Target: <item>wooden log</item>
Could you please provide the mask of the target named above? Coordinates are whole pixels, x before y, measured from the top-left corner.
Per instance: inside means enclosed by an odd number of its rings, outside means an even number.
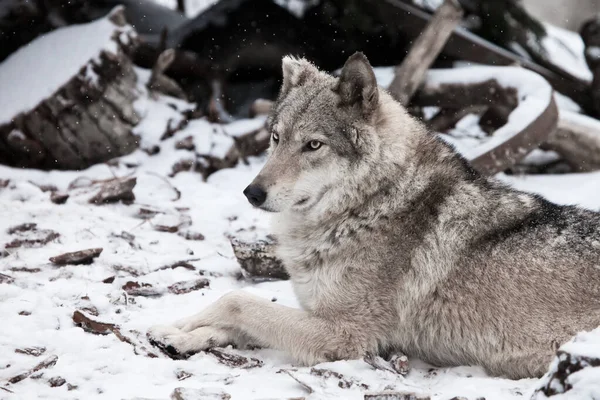
[[[557,129],[549,136],[546,142],[541,145],[542,149],[556,151],[575,171],[582,172],[594,171],[600,169],[600,122],[596,119],[583,115],[561,110]]]
[[[95,21],[89,24],[65,28],[73,30],[72,34],[76,35],[78,29],[100,35],[106,35],[106,48],[98,48],[99,53],[79,66],[78,72],[62,83],[53,82],[49,89],[54,90],[48,97],[32,100],[16,115],[0,121],[0,163],[19,167],[49,169],[81,169],[132,152],[138,145],[138,139],[130,130],[140,119],[134,110],[133,103],[136,99],[136,77],[128,54],[135,42],[135,33],[125,22],[123,7],[117,7],[106,19],[106,23],[112,24],[112,29],[106,29],[103,21]],[[68,46],[67,42],[63,43],[59,40],[65,33],[57,30],[35,41],[29,46],[20,50],[4,62],[3,68],[14,71],[22,60],[31,58],[30,51],[35,51],[36,41],[43,40],[42,45]],[[59,49],[56,57],[62,57],[61,52],[67,53],[69,49]],[[46,73],[41,66],[39,70],[31,73]],[[22,81],[28,80],[27,76],[21,76]]]
[[[497,130],[488,138],[475,145],[462,146],[459,140],[453,141],[451,136],[446,136],[471,163],[475,169],[486,175],[491,175],[510,168],[543,142],[556,130],[558,122],[558,111],[550,85],[540,76],[520,68],[510,67],[469,67],[469,82],[464,82],[464,75],[467,71],[458,69],[430,71],[424,86],[414,98],[414,103],[419,106],[462,107],[475,105],[502,106],[524,117],[514,118],[508,123]],[[505,77],[501,85],[494,77],[503,73]]]
[[[396,70],[394,79],[389,88],[390,93],[399,101],[407,106],[411,98],[423,80],[426,72],[437,57],[455,28],[460,21],[463,13],[458,0],[445,0],[443,4],[437,9],[433,17],[429,22],[419,37],[417,38],[403,62]]]

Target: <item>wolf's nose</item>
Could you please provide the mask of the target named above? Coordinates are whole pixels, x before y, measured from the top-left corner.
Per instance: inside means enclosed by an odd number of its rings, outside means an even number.
[[[248,200],[253,206],[258,207],[264,203],[268,194],[264,190],[257,186],[253,185],[249,185],[243,192],[245,196],[246,196]]]

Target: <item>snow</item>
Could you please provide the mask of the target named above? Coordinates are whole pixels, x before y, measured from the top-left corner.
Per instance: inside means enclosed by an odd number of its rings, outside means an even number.
[[[574,76],[585,81],[591,81],[593,77],[586,63],[584,53],[585,47],[583,41],[578,33],[548,24],[544,24],[548,35],[542,39],[542,45],[551,60],[555,64]]]
[[[161,151],[153,157],[140,150],[119,159],[119,165],[100,164],[83,171],[41,171],[0,167],[0,177],[10,179],[8,186],[0,191],[0,243],[7,243],[17,236],[6,233],[9,227],[33,221],[39,230],[50,229],[59,233],[59,238],[42,247],[7,249],[8,255],[0,260],[0,272],[15,279],[13,284],[0,284],[0,314],[3,318],[0,333],[0,383],[14,393],[0,391],[1,399],[96,399],[167,398],[176,386],[228,392],[234,400],[304,397],[308,399],[362,399],[365,391],[360,385],[369,385],[369,391],[392,389],[429,395],[434,399],[446,400],[455,396],[493,400],[525,399],[538,383],[534,378],[517,381],[488,377],[479,367],[434,368],[418,360],[411,359],[411,372],[405,378],[387,371],[374,370],[361,360],[319,364],[315,367],[340,373],[353,384],[346,389],[339,386],[338,378],[321,378],[306,368],[296,367],[285,353],[267,349],[251,351],[225,350],[262,360],[263,367],[250,369],[232,368],[219,363],[212,354],[200,353],[188,360],[176,361],[165,357],[147,343],[144,333],[151,325],[168,323],[199,311],[229,291],[240,288],[291,307],[299,307],[288,281],[253,283],[238,279],[239,268],[226,235],[242,235],[246,238],[261,237],[269,232],[267,215],[251,208],[241,192],[258,172],[265,161],[264,157],[250,158],[249,164],[219,171],[203,182],[198,174],[186,171],[169,178],[172,165],[182,159],[193,158],[193,152],[175,149],[175,143],[192,134],[198,151],[223,153],[236,136],[255,130],[263,124],[264,117],[239,121],[225,126],[212,124],[202,119],[193,121],[171,138],[159,141],[168,123],[179,123],[179,111],[193,107],[179,100],[163,97],[153,100],[143,94],[135,107],[144,118],[135,131],[142,136],[142,148],[159,144]],[[499,177],[515,187],[545,195],[555,202],[577,204],[596,209],[600,208],[600,173],[553,176]],[[131,345],[120,341],[113,335],[97,336],[74,326],[71,317],[75,310],[93,306],[99,311],[96,320],[119,325],[123,334],[160,356],[155,358],[135,354]],[[129,176],[137,177],[135,204],[91,205],[88,200],[99,188],[90,181]],[[90,265],[57,267],[49,264],[48,258],[65,252],[102,246],[104,252]],[[38,379],[28,378],[16,384],[3,384],[10,378],[32,367],[50,355],[58,355],[58,362]],[[198,279],[200,269],[210,281],[210,287],[179,295],[164,290],[173,283]],[[158,297],[126,297],[121,287],[128,281],[150,284],[164,295]],[[203,233],[205,241],[190,241],[175,233],[156,231],[156,225],[177,225],[183,221],[184,230]],[[49,193],[41,191],[39,185],[53,185],[71,195],[66,204],[57,206],[49,201]],[[46,347],[46,353],[39,357],[15,353],[15,348]],[[77,388],[69,391],[67,385],[50,387],[47,380],[58,375]],[[161,268],[178,261],[186,261],[198,270]],[[147,222],[138,216],[141,207],[159,213]],[[148,71],[138,69],[139,89],[143,93]],[[290,374],[313,387],[315,393],[309,394]],[[182,371],[193,375],[181,382],[176,374]],[[124,232],[134,236],[131,244],[126,241]],[[182,193],[177,201],[172,185]],[[116,277],[112,283],[101,282],[112,275]],[[72,190],[67,189],[77,178],[79,183]],[[583,380],[588,372],[581,372],[577,378]],[[40,272],[23,272],[38,267]]]
[[[124,32],[129,31],[129,27],[117,27],[106,18],[86,24],[78,25],[61,28],[44,35],[15,52],[0,65],[0,96],[0,124],[10,122],[17,114],[28,111],[36,107],[42,100],[51,96],[73,77],[85,65],[104,51],[113,53],[117,53],[117,44],[111,37],[116,32]],[[10,91],[4,89],[10,87]]]

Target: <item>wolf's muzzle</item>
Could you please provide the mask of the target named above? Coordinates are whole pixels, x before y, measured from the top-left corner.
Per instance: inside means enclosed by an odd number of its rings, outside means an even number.
[[[268,194],[264,190],[259,187],[255,185],[249,185],[243,192],[245,196],[246,196],[248,200],[253,206],[258,207],[264,203]]]

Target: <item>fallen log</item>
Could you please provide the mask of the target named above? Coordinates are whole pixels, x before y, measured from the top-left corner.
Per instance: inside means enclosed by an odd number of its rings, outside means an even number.
[[[546,142],[541,145],[542,149],[556,151],[576,172],[586,172],[600,170],[600,121],[596,119],[583,115],[563,110],[561,110],[557,129],[549,136]]]
[[[428,69],[438,56],[455,27],[460,23],[463,13],[460,5],[457,0],[445,0],[435,13],[421,34],[415,41],[403,62],[396,70],[394,79],[390,85],[389,90],[396,100],[406,106],[422,81]]]
[[[482,38],[462,27],[458,26],[454,30],[443,49],[442,53],[455,59],[481,64],[500,66],[519,65],[544,77],[555,90],[569,97],[579,104],[585,110],[591,110],[591,100],[589,94],[589,84],[555,65],[550,69],[500,47]],[[417,7],[409,0],[379,0],[375,2],[378,17],[383,25],[397,27],[409,39],[418,37],[432,18],[431,14]]]
[[[15,89],[10,96],[0,96],[0,163],[19,167],[49,169],[80,169],[132,152],[137,146],[138,138],[130,131],[140,120],[133,107],[133,103],[136,99],[136,77],[128,54],[135,41],[135,31],[125,23],[124,7],[116,7],[108,17],[86,24],[61,28],[37,39],[5,60],[0,71],[0,87]],[[26,82],[16,87],[14,81]]]
[[[421,106],[456,107],[459,100],[462,106],[500,104],[513,109],[508,118],[508,123],[497,130],[489,137],[481,138],[475,145],[449,135],[442,135],[443,139],[452,144],[478,170],[484,174],[491,175],[505,170],[519,161],[546,140],[556,130],[558,122],[558,111],[550,85],[540,76],[524,69],[515,67],[470,67],[445,70],[429,70],[423,87],[415,96],[414,103]]]

